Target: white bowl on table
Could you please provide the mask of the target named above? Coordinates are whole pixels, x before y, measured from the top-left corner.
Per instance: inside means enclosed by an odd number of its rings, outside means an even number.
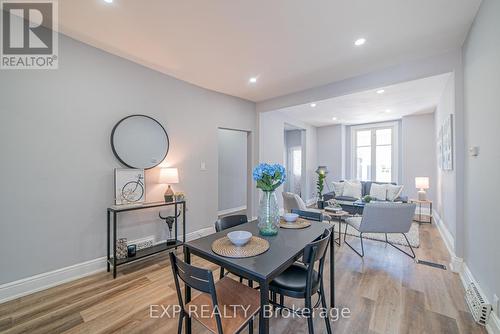
[[[283,216],[284,220],[288,223],[292,223],[296,221],[298,219],[299,215],[295,213],[285,213]]]
[[[244,246],[251,238],[252,237],[252,233],[247,231],[234,231],[228,233],[227,236],[232,243],[236,246],[241,247],[239,246]]]

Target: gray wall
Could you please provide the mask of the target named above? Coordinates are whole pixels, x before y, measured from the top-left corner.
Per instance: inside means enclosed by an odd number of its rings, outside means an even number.
[[[338,181],[344,179],[344,166],[345,156],[343,150],[343,145],[345,142],[345,126],[341,125],[332,125],[334,126],[320,127],[317,130],[318,154],[318,165],[324,165],[328,167],[329,173],[326,178],[327,182],[327,186],[325,188],[325,193],[328,189],[333,190],[331,183],[333,181]]]
[[[493,293],[500,297],[500,262],[497,257],[500,252],[500,244],[498,240],[500,233],[500,227],[498,215],[498,191],[500,183],[500,151],[499,147],[500,135],[500,47],[499,39],[500,25],[500,0],[483,0],[481,7],[464,48],[465,96],[465,121],[466,147],[480,146],[480,154],[476,158],[468,156],[465,161],[465,255],[465,262],[480,283],[490,302],[493,302]]]
[[[455,100],[455,88],[454,75],[451,75],[447,83],[444,91],[436,109],[435,114],[435,138],[438,138],[439,129],[447,117],[452,113],[453,117],[454,144],[453,142],[454,157],[453,170],[443,170],[438,167],[436,158],[436,190],[437,188],[435,209],[438,214],[439,218],[444,224],[456,242],[457,236],[457,166],[457,144],[456,140],[457,136],[456,111]],[[436,149],[436,157],[438,153]]]
[[[106,241],[105,212],[113,200],[113,169],[120,166],[110,150],[109,135],[115,123],[126,115],[141,113],[154,117],[164,125],[169,135],[171,146],[165,164],[179,168],[180,184],[174,186],[174,190],[186,192],[188,204],[187,233],[211,226],[217,217],[217,164],[217,127],[223,127],[252,131],[253,148],[256,148],[256,116],[254,103],[207,90],[167,76],[68,38],[61,36],[60,41],[59,69],[51,71],[0,71],[0,173],[3,177],[0,204],[0,256],[0,284],[105,256]],[[119,226],[119,236],[132,239],[153,235],[159,240],[166,238],[164,227],[157,218],[157,209],[148,212],[123,214]],[[147,201],[161,200],[166,186],[154,183],[158,172],[156,168],[146,173]],[[206,162],[207,171],[200,170],[200,161]]]
[[[435,136],[434,113],[428,114],[407,116],[402,118],[401,126],[402,162],[402,183],[404,186],[404,193],[411,198],[417,198],[418,191],[415,187],[415,177],[420,176],[426,176],[430,178],[430,189],[426,191],[428,199],[435,201],[436,183],[436,145]]]
[[[218,171],[218,210],[220,211],[245,207],[246,206],[247,170],[247,133],[242,131],[238,131],[223,129],[218,129],[218,160],[219,164]]]

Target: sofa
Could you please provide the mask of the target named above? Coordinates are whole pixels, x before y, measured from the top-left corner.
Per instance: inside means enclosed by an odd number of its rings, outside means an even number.
[[[335,192],[333,191],[323,195],[324,202],[333,199],[340,201],[353,202],[359,200],[358,198],[342,196],[336,196]],[[371,186],[373,183],[380,184],[389,184],[386,182],[361,181],[361,183],[362,197],[363,197],[370,194],[370,190]],[[407,196],[400,196],[393,201],[395,202],[401,202],[406,203],[409,201],[408,200]],[[398,184],[392,182],[390,184],[396,185]],[[340,182],[344,182],[342,179]]]

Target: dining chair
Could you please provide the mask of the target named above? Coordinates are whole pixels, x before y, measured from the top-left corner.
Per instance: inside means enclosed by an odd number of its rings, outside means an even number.
[[[415,260],[415,253],[406,235],[410,230],[415,212],[416,204],[412,203],[384,203],[369,203],[364,206],[363,217],[356,216],[345,219],[346,224],[344,234],[344,242],[361,257],[364,257],[363,233],[385,233],[385,242]],[[346,240],[348,224],[360,232],[361,252],[357,250],[350,244]],[[411,254],[407,252],[388,241],[387,234],[393,233],[401,234],[403,235],[410,250]]]
[[[308,327],[309,334],[314,334],[313,319],[312,311],[321,303],[323,308],[326,312],[325,321],[328,334],[332,334],[329,318],[329,311],[326,303],[323,279],[324,264],[330,238],[331,230],[325,229],[322,235],[314,241],[306,246],[303,253],[303,263],[296,262],[282,273],[271,281],[269,288],[271,292],[271,304],[281,309],[286,309],[292,312],[299,313],[303,316],[307,317]],[[293,310],[285,306],[283,300],[283,296],[300,299],[305,299],[305,307],[304,311],[300,311]],[[312,302],[312,295],[318,294],[318,301],[313,307]],[[276,294],[280,294],[280,302],[276,303]],[[319,262],[318,270],[314,269],[316,262]]]
[[[246,215],[229,215],[231,216],[227,216],[219,218],[215,223],[215,228],[216,232],[219,232],[226,229],[243,224],[248,222],[248,219]],[[220,269],[220,278],[223,278],[225,274],[224,269],[222,266]],[[235,275],[239,277],[240,283],[243,281],[243,278],[237,275]]]
[[[170,260],[179,304],[181,308],[178,326],[178,334],[182,334],[182,328],[184,317],[194,318],[212,333],[223,334],[228,334],[239,333],[248,323],[249,327],[249,333],[253,333],[253,319],[260,310],[260,293],[253,289],[226,277],[215,283],[211,270],[196,267],[179,260],[173,252],[170,252]],[[179,277],[188,287],[203,292],[195,297],[188,303],[184,304],[179,281]],[[207,312],[211,316],[205,316]],[[209,308],[210,312],[206,311]]]

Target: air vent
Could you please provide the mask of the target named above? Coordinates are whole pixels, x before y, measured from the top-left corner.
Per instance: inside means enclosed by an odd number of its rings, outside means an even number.
[[[420,264],[430,266],[436,268],[442,269],[443,270],[447,270],[446,266],[442,264],[431,262],[423,260],[418,260],[417,263]]]
[[[466,291],[465,298],[475,321],[482,326],[486,326],[492,309],[492,304],[487,304],[474,283],[470,283]]]

